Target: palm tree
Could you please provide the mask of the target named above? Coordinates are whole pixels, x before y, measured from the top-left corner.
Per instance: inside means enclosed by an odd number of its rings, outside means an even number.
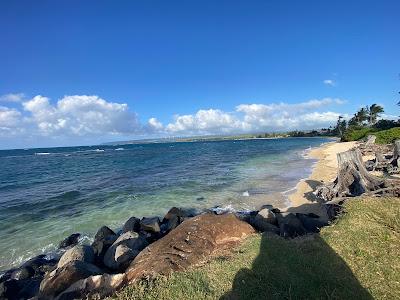
[[[372,124],[372,125],[376,123],[377,119],[381,113],[385,112],[384,111],[383,107],[377,104],[372,104],[369,108],[369,123]]]
[[[355,116],[358,124],[362,124],[363,122],[368,120],[368,107],[363,108],[365,107],[362,108],[357,112]]]

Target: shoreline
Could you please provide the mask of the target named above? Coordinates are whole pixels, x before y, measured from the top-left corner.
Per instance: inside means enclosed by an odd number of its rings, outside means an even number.
[[[315,159],[317,160],[312,167],[311,174],[307,177],[300,180],[297,184],[294,191],[287,196],[291,204],[285,209],[290,212],[311,213],[315,213],[324,218],[324,213],[321,211],[320,206],[317,202],[313,192],[317,186],[333,181],[336,177],[337,173],[337,154],[351,149],[356,146],[356,142],[341,142],[334,141],[323,144],[319,147],[310,150],[307,155],[311,159]]]

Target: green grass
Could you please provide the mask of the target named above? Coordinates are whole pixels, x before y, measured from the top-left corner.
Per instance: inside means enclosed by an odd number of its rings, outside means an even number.
[[[320,234],[289,240],[271,235],[255,235],[249,238],[229,255],[215,258],[203,266],[181,273],[175,273],[168,277],[159,276],[153,280],[144,280],[125,288],[115,295],[113,299],[287,299],[400,299],[400,198],[356,198],[345,204],[345,213],[334,225],[323,228]]]

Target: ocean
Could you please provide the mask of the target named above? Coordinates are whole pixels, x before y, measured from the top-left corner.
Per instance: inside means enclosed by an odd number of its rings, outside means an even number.
[[[324,138],[288,138],[202,142],[162,143],[126,145],[6,150],[0,151],[0,271],[20,264],[30,257],[55,250],[62,239],[75,232],[83,233],[84,242],[89,242],[98,228],[105,225],[118,230],[130,216],[161,216],[174,206],[201,209],[216,207],[222,210],[254,210],[266,203],[279,207],[290,206],[287,197],[300,179],[309,176],[314,160],[305,157],[307,150],[328,141]]]

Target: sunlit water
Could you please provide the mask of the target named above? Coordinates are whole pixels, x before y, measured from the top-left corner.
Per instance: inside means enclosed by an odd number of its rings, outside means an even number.
[[[71,233],[79,232],[90,238],[100,226],[107,225],[113,228],[121,227],[130,216],[143,216],[162,215],[173,206],[203,209],[219,205],[225,209],[250,210],[267,203],[282,207],[289,205],[286,195],[294,188],[299,179],[309,175],[313,161],[304,157],[305,150],[327,141],[322,138],[292,138],[237,141],[150,144],[140,145],[77,147],[0,151],[0,270],[19,264],[31,256],[55,249],[59,241]]]

